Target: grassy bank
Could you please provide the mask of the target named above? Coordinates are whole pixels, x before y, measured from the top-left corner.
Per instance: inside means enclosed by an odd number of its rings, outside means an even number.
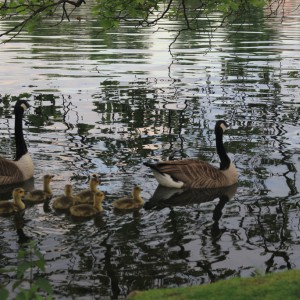
[[[240,300],[244,299],[251,300],[293,300],[300,299],[300,270],[293,270],[282,272],[248,278],[235,278],[227,280],[223,280],[212,284],[180,288],[150,290],[142,292],[134,292],[129,295],[127,299],[134,300],[178,300],[197,300],[201,299],[216,300]]]

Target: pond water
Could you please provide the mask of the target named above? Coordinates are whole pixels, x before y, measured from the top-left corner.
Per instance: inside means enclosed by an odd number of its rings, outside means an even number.
[[[56,213],[51,206],[37,205],[27,208],[25,215],[24,233],[36,242],[46,261],[46,275],[55,290],[54,297],[58,299],[124,299],[131,290],[198,285],[238,276],[245,277],[263,273],[300,268],[299,171],[300,167],[299,126],[300,16],[291,14],[281,23],[280,17],[268,20],[259,17],[248,24],[229,25],[215,31],[213,35],[182,32],[169,54],[168,47],[176,34],[171,31],[180,27],[180,23],[165,22],[164,28],[169,30],[142,28],[138,29],[125,23],[115,32],[103,33],[93,19],[83,12],[81,23],[76,20],[56,26],[48,23],[30,33],[23,33],[13,41],[0,46],[0,93],[4,100],[0,107],[0,154],[10,158],[14,156],[12,107],[16,97],[29,99],[31,107],[24,120],[24,133],[35,167],[34,187],[39,188],[42,184],[42,176],[47,173],[55,175],[52,185],[54,195],[62,195],[65,184],[71,182],[75,191],[86,188],[91,172],[101,175],[101,189],[107,194],[104,203],[105,212],[98,218],[82,222],[75,222],[66,215]],[[232,126],[224,137],[225,145],[239,172],[238,186],[220,191],[201,192],[189,191],[164,201],[160,198],[172,192],[157,189],[157,182],[142,162],[166,159],[171,155],[177,158],[199,158],[218,164],[213,131],[215,120],[224,119]],[[0,267],[9,267],[18,264],[17,254],[20,245],[13,218],[0,218]],[[112,201],[129,193],[134,185],[140,185],[146,204],[140,211],[119,215],[112,208]],[[14,279],[12,274],[0,274],[0,283],[10,285]],[[1,199],[8,199],[12,189],[3,187],[1,191]],[[221,19],[216,14],[211,25],[216,27]],[[11,24],[1,22],[0,31]],[[292,7],[298,1],[288,1]]]

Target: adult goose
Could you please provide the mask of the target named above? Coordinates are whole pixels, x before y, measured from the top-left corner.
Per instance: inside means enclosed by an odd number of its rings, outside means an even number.
[[[15,133],[16,155],[15,160],[10,160],[0,156],[0,186],[5,185],[23,182],[33,177],[34,169],[33,162],[30,155],[29,155],[23,134],[23,126],[22,121],[24,113],[29,107],[28,101],[23,100],[17,100],[14,108],[15,122]]]
[[[238,174],[234,165],[228,156],[223,143],[223,133],[228,127],[227,123],[222,120],[217,121],[215,126],[216,148],[220,161],[220,167],[218,168],[204,161],[194,159],[178,160],[174,160],[156,163],[143,163],[147,166],[151,168],[155,177],[160,185],[173,188],[217,188],[229,186],[235,184],[238,179]]]

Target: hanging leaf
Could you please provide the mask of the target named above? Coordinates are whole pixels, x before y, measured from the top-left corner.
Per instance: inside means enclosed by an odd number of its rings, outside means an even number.
[[[38,278],[35,282],[35,283],[38,287],[39,288],[43,291],[49,294],[52,294],[53,292],[53,290],[48,280],[44,278]]]
[[[17,278],[21,278],[23,277],[25,272],[32,267],[32,262],[31,262],[26,261],[22,262],[18,265],[17,270]]]
[[[8,299],[9,293],[7,289],[1,288],[0,289],[0,298],[1,300],[5,300]]]

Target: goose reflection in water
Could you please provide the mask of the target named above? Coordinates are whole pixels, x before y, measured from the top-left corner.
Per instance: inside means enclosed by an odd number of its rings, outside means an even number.
[[[237,183],[228,187],[219,188],[211,189],[185,189],[187,190],[173,188],[169,188],[159,185],[155,191],[152,197],[145,203],[144,208],[147,210],[152,210],[150,209],[159,210],[167,207],[171,208],[177,206],[185,206],[204,203],[210,202],[219,197],[219,201],[216,206],[213,213],[213,217],[212,234],[217,237],[220,234],[219,223],[218,223],[222,215],[222,211],[226,203],[232,198],[233,198],[237,190]]]
[[[17,242],[21,244],[27,243],[27,242],[31,240],[31,238],[25,234],[24,229],[25,224],[27,221],[25,218],[26,210],[27,206],[24,210],[20,210],[13,214],[13,216],[9,216],[10,219],[11,217],[16,231],[17,237]],[[15,188],[22,188],[25,190],[32,190],[34,187],[34,178],[33,178],[21,183],[12,184],[4,186],[1,186],[0,193],[0,203],[2,200],[6,200],[11,198],[12,192]]]
[[[24,212],[17,212],[14,216],[14,223],[16,231],[18,238],[17,242],[20,244],[22,244],[26,243],[31,240],[31,238],[25,234],[24,230],[23,229],[26,222],[26,221],[24,218]]]

